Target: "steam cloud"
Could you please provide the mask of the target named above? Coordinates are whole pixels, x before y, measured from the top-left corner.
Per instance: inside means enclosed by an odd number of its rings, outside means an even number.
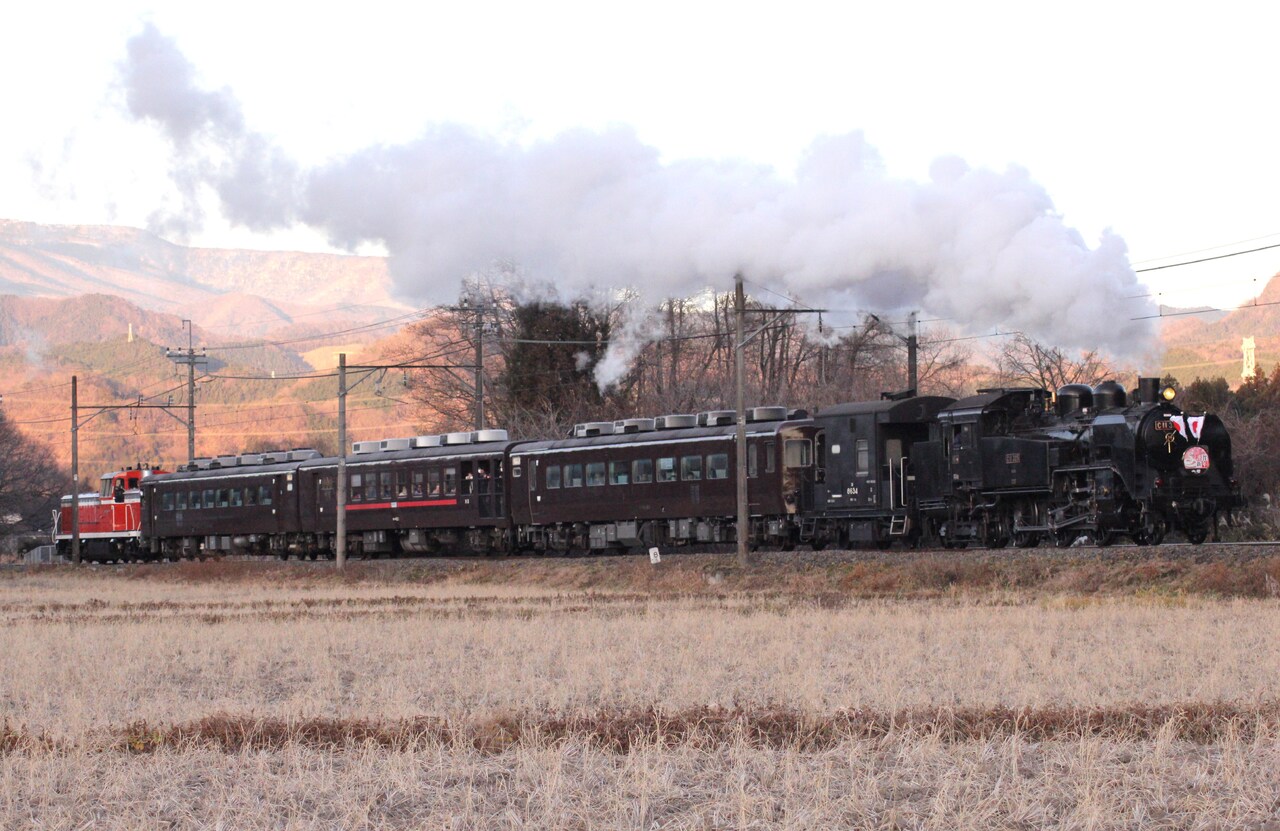
[[[456,300],[463,277],[500,261],[516,263],[524,274],[554,284],[564,297],[589,296],[604,287],[629,288],[642,302],[730,287],[734,274],[814,306],[893,313],[916,309],[972,332],[1021,331],[1062,348],[1102,348],[1129,357],[1150,342],[1151,325],[1130,319],[1152,313],[1118,236],[1106,233],[1094,249],[1056,215],[1049,195],[1021,169],[976,170],[954,156],[936,160],[925,183],[890,178],[861,133],[815,140],[791,180],[764,166],[699,160],[665,163],[629,130],[572,131],[529,145],[503,141],[459,125],[431,125],[412,143],[369,148],[319,168],[302,170],[272,140],[247,128],[234,95],[197,89],[194,69],[171,39],[149,25],[131,40],[120,72],[132,116],[158,125],[173,145],[175,181],[184,200],[180,212],[153,219],[158,229],[187,233],[200,227],[199,194],[212,186],[228,219],[261,232],[305,222],[347,249],[371,242],[385,244],[396,285],[408,299],[441,304]],[[597,370],[602,384],[622,374],[646,327],[637,313],[629,345],[618,344]]]

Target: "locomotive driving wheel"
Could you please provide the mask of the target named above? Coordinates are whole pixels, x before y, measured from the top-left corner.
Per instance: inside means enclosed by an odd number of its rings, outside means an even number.
[[[1159,545],[1163,540],[1167,531],[1167,524],[1160,512],[1148,512],[1144,510],[1139,526],[1132,536],[1135,542],[1140,546]]]
[[[1190,528],[1185,531],[1186,538],[1192,545],[1201,545],[1207,538],[1209,529],[1202,525],[1194,528]]]

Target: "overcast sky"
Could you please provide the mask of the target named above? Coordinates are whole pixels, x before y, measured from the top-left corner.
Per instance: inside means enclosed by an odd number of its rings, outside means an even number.
[[[168,148],[158,131],[128,116],[119,77],[127,43],[149,23],[178,45],[206,90],[228,90],[239,102],[247,128],[270,138],[302,166],[319,166],[372,146],[410,142],[429,125],[459,123],[502,140],[529,143],[575,129],[629,128],[667,164],[689,159],[764,165],[789,178],[816,139],[861,131],[891,178],[926,181],[935,158],[958,155],[974,168],[1021,168],[1047,192],[1061,218],[1095,247],[1106,228],[1123,238],[1135,268],[1207,249],[1235,250],[1280,242],[1274,104],[1274,30],[1255,4],[1049,3],[516,3],[166,4],[106,0],[96,3],[27,3],[7,9],[1,39],[0,217],[55,223],[114,223],[145,227],[149,216],[175,200]],[[1274,252],[1141,275],[1165,303],[1231,305],[1249,297],[1280,267],[1280,256]],[[194,245],[323,248],[325,236],[307,229],[256,234],[228,226],[212,203],[203,228],[189,239]]]

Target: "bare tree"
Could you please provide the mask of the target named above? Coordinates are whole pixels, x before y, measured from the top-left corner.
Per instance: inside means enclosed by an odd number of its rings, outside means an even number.
[[[70,477],[53,463],[51,450],[21,433],[16,426],[0,415],[0,535],[43,531],[49,528],[53,509],[57,507],[60,497],[70,486]]]
[[[1093,385],[1105,379],[1113,371],[1096,350],[1083,351],[1075,358],[1058,348],[1043,344],[1020,332],[1002,346],[998,358],[998,378],[1002,384],[1023,384],[1053,390],[1068,384],[1081,383]]]

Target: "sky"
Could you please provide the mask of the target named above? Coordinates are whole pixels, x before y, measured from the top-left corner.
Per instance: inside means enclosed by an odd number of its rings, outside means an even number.
[[[709,273],[738,266],[804,303],[899,307],[923,301],[983,328],[1043,326],[1045,318],[1001,307],[994,295],[969,308],[962,297],[982,280],[973,273],[1037,266],[1027,235],[1066,252],[1017,291],[1047,287],[1046,307],[1075,316],[1083,346],[1161,305],[1229,307],[1253,296],[1280,267],[1280,249],[1132,276],[1118,271],[1143,267],[1279,243],[1270,31],[1256,4],[1104,3],[540,3],[396,4],[157,3],[105,0],[98,3],[25,4],[7,11],[1,38],[0,218],[71,224],[107,223],[149,227],[194,245],[389,252],[402,266],[408,298],[438,302],[453,289],[423,287],[491,252],[480,247],[487,230],[517,241],[492,257],[514,256],[536,276],[572,286],[589,267],[644,285],[662,270]],[[233,117],[185,147],[171,116],[138,104],[128,45],[141,39],[191,69],[190,96],[229,104]],[[199,165],[229,128],[237,145],[264,148],[308,185],[296,204],[270,206],[261,187],[237,205]],[[550,200],[547,168],[563,181],[574,158],[609,182],[627,180],[606,195],[614,213],[674,212],[668,228],[650,229],[648,214],[599,228],[593,245],[553,237],[552,220],[590,229],[582,201],[600,189],[599,178]],[[460,171],[516,178],[454,202],[408,190],[422,165],[435,189],[452,160]],[[950,224],[1006,208],[1011,198],[1020,205],[972,232],[894,234],[919,218],[918,204],[942,202]],[[1095,280],[1112,319],[1047,284]],[[681,258],[600,251],[605,236],[629,253],[644,245],[690,246]],[[929,247],[928,261],[887,266],[890,248]],[[736,266],[724,252],[734,243],[776,248]],[[724,222],[675,209],[703,199],[711,209],[751,221]],[[857,298],[844,295],[834,272],[864,267]],[[807,181],[846,174],[859,182],[833,195]],[[442,229],[429,245],[406,228],[418,220]],[[888,295],[924,270],[911,300]],[[990,244],[982,253],[958,254],[977,234]],[[451,203],[474,215],[468,224],[444,215]],[[359,181],[372,170],[386,175],[366,190]],[[857,250],[835,250],[837,229]],[[441,236],[463,241],[442,252]],[[772,206],[762,219],[752,200]]]

